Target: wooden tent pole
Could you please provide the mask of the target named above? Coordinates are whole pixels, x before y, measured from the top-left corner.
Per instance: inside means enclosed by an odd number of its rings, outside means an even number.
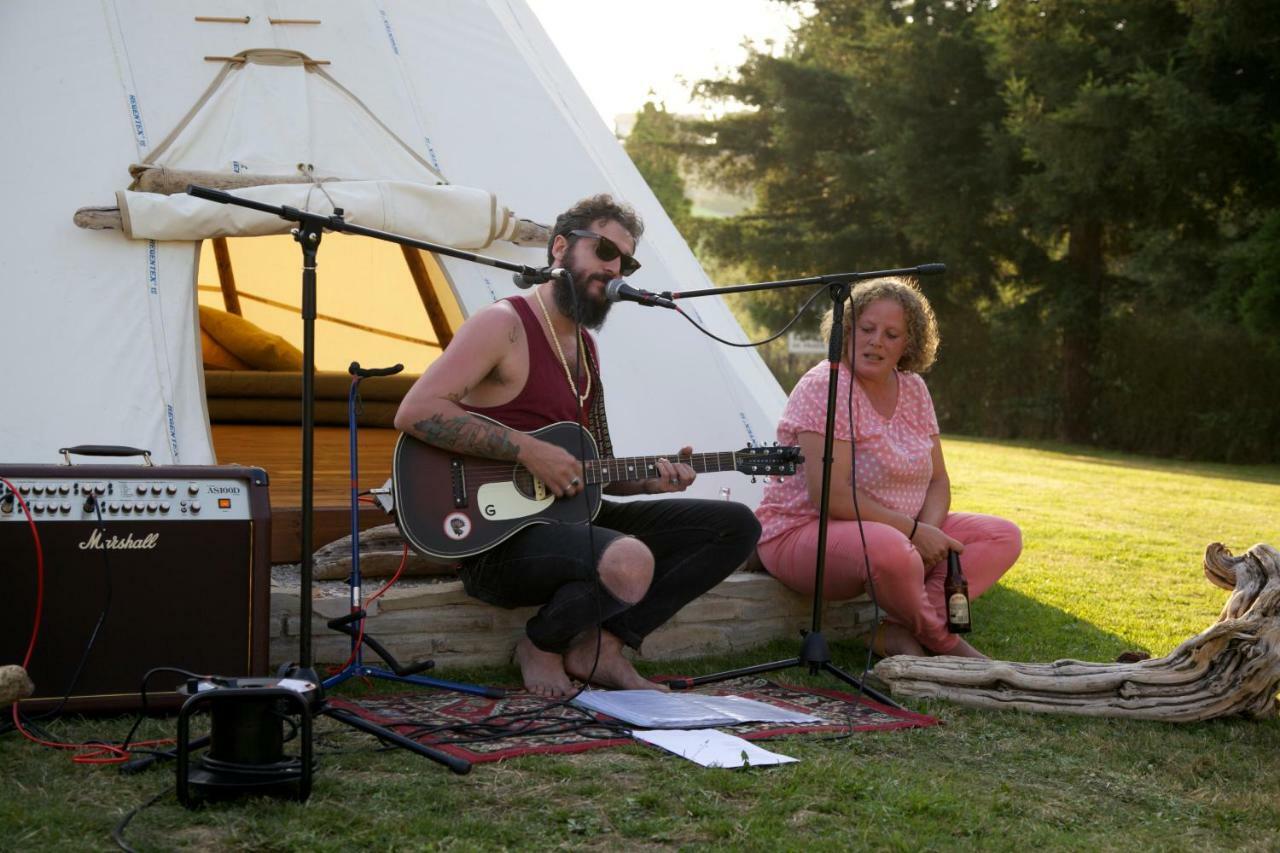
[[[443,308],[434,290],[425,264],[416,248],[408,246],[400,245],[406,262],[441,349],[445,349],[452,340],[452,332]]]
[[[212,240],[217,270],[226,309],[230,314],[242,315],[242,313],[226,238],[222,237],[216,237]]]

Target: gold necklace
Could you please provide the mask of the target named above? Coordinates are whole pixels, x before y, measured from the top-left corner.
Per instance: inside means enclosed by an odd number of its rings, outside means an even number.
[[[534,293],[549,331],[550,336],[563,368],[571,391],[578,399],[580,405],[584,405],[591,392],[591,371],[589,365],[586,371],[587,384],[586,391],[578,395],[578,390],[550,317],[540,294],[540,289],[535,289]],[[578,332],[579,348],[579,355],[580,361],[586,351],[580,326],[576,327]]]

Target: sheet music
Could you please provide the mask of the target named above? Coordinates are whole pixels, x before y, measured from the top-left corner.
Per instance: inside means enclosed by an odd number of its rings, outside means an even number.
[[[667,729],[660,731],[635,730],[631,733],[639,740],[651,743],[705,767],[714,768],[738,768],[748,766],[762,766],[798,762],[796,758],[769,751],[749,741],[717,730],[689,730]]]
[[[672,693],[653,690],[586,690],[573,700],[573,705],[602,713],[630,724],[646,728],[688,729],[741,724],[751,722],[802,723],[821,723],[826,721],[813,715],[784,709],[771,704],[736,696],[708,696],[700,694]]]

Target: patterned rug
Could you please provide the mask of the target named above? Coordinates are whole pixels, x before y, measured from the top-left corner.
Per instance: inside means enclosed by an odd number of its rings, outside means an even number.
[[[498,700],[430,688],[392,695],[358,697],[356,701],[331,696],[328,703],[473,763],[491,762],[531,754],[573,753],[635,742],[621,725],[606,717],[542,699],[520,691]],[[803,725],[764,723],[716,727],[751,740],[806,733],[845,733],[929,727],[938,723],[935,718],[889,707],[857,695],[821,688],[780,685],[755,676],[698,687],[694,692],[710,695],[736,695],[819,716],[828,723]]]

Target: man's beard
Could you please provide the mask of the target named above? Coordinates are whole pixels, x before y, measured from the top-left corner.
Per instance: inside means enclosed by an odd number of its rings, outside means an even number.
[[[613,304],[601,297],[598,301],[590,296],[589,288],[593,281],[601,281],[607,285],[610,278],[607,274],[600,273],[588,276],[570,268],[573,282],[572,289],[569,283],[561,279],[554,279],[552,283],[555,304],[560,312],[567,317],[573,318],[584,327],[595,330],[602,326]]]

